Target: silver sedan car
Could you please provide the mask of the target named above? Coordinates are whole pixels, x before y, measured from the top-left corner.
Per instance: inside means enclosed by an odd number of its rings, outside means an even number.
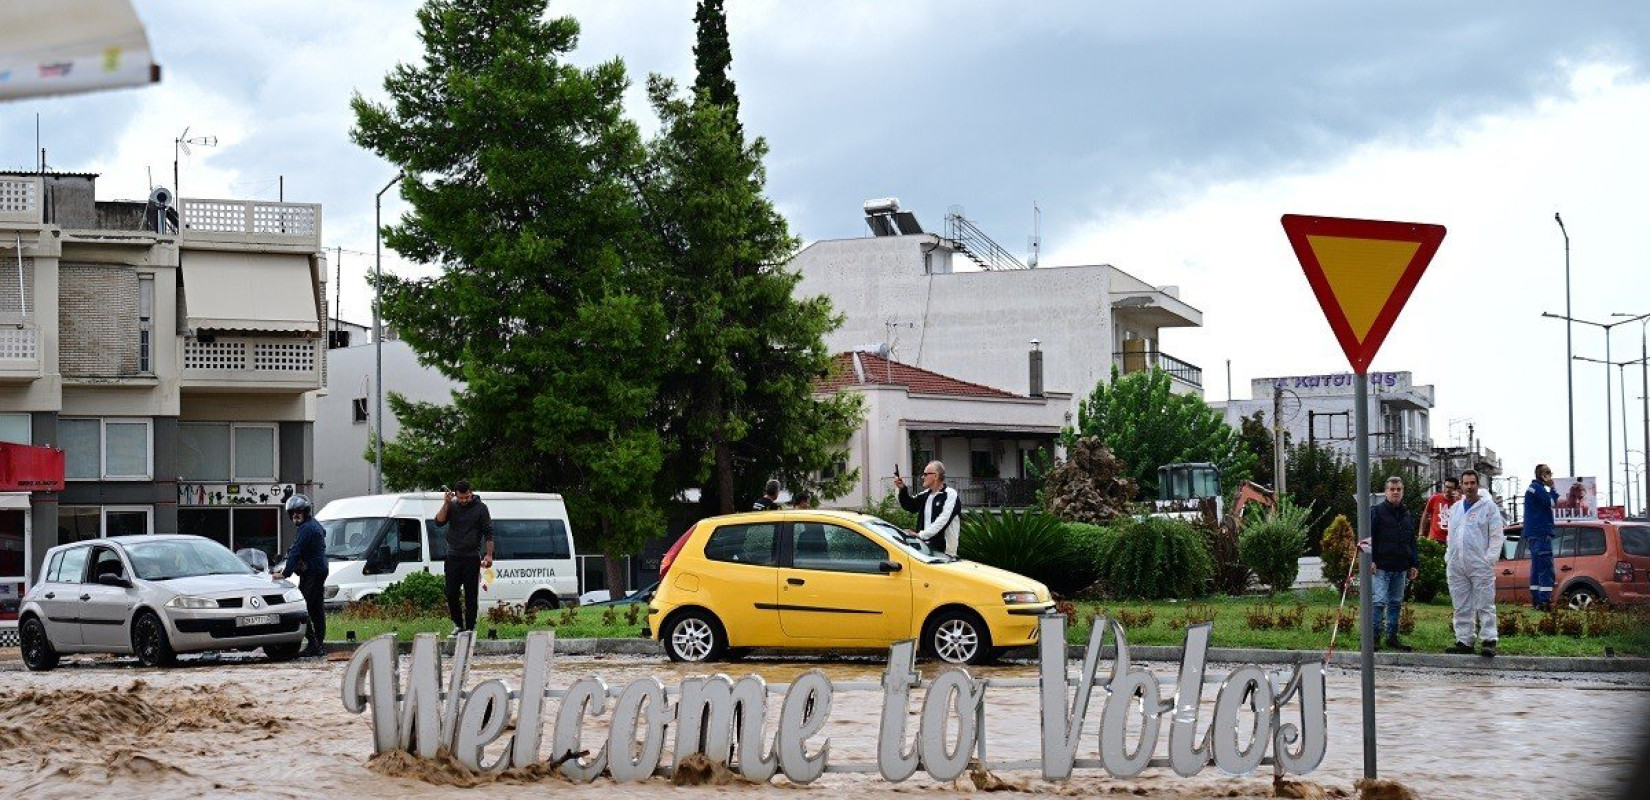
[[[224,546],[204,537],[185,535],[137,535],[90,540],[51,548],[44,559],[43,576],[23,597],[18,616],[23,661],[30,670],[52,669],[64,653],[133,653],[144,666],[169,666],[178,653],[263,648],[267,656],[280,660],[295,657],[304,646],[308,617],[302,596],[296,588],[260,575]]]

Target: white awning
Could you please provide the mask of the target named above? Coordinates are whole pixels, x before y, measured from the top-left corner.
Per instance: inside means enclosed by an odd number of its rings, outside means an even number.
[[[0,101],[39,96],[65,94],[144,85],[159,80],[159,67],[154,63],[146,33],[129,0],[8,0],[0,4]]]
[[[188,327],[194,329],[298,332],[319,333],[320,329],[315,283],[308,256],[204,251],[185,251],[181,256],[185,301],[181,313],[185,314]]]

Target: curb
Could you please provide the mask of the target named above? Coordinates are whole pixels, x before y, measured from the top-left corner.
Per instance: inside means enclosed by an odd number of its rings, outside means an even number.
[[[1631,656],[1603,657],[1563,657],[1500,655],[1491,659],[1476,655],[1377,652],[1374,657],[1376,667],[1442,669],[1490,673],[1503,672],[1633,673],[1650,671],[1650,658]],[[556,639],[555,649],[558,654],[583,656],[606,655],[665,656],[662,644],[650,639],[610,638],[606,639]],[[1283,665],[1322,661],[1321,651],[1250,649],[1246,648],[1209,648],[1207,659],[1212,663]],[[525,654],[525,639],[477,639],[473,651],[476,655],[501,656]],[[1134,660],[1179,662],[1183,657],[1184,647],[1130,645],[1129,650]],[[1361,665],[1361,655],[1357,650],[1337,652],[1328,662],[1333,666],[1357,670]],[[1010,663],[1033,663],[1036,659],[1034,647],[1008,651],[1003,660]],[[357,643],[329,642],[325,649],[330,653],[351,653]],[[1068,645],[1067,657],[1079,661],[1085,656],[1086,645]],[[410,654],[412,642],[398,642],[398,653]],[[1115,658],[1115,646],[1103,647],[1103,658]],[[758,649],[756,654],[771,655],[789,651]],[[442,652],[451,655],[450,640],[442,639]]]

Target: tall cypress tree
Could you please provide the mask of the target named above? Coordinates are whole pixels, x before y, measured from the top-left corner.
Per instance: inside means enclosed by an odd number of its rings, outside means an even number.
[[[739,102],[734,82],[728,73],[732,58],[722,0],[699,0],[694,19],[697,29],[696,43],[694,47],[696,74],[694,90],[708,101],[726,110],[736,132],[740,131],[738,120]]]
[[[637,129],[621,113],[626,70],[618,59],[583,71],[561,60],[576,44],[579,28],[571,18],[545,19],[545,0],[430,0],[419,11],[424,62],[398,65],[386,78],[387,104],[354,97],[355,141],[408,173],[401,190],[411,209],[384,236],[392,250],[442,271],[432,278],[384,278],[383,312],[426,365],[463,384],[450,405],[417,403],[391,396],[403,432],[385,448],[385,483],[397,487],[439,487],[467,475],[481,488],[563,492],[576,527],[607,555],[609,581],[622,581],[621,560],[663,527],[656,485],[666,450],[656,417],[667,323],[654,272],[637,266],[649,250],[635,194],[625,177],[639,170],[645,154]]]

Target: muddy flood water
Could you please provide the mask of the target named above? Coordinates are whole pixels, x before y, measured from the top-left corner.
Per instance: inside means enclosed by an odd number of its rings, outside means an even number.
[[[183,798],[235,796],[365,798],[543,797],[661,798],[740,797],[883,798],[973,793],[978,790],[966,775],[956,783],[937,783],[923,773],[896,785],[871,775],[830,773],[811,785],[734,783],[716,786],[677,787],[661,777],[639,784],[573,784],[555,776],[486,782],[477,788],[450,784],[476,782],[439,766],[373,757],[369,716],[346,713],[340,699],[341,661],[273,665],[260,660],[195,662],[170,670],[141,669],[122,659],[80,659],[49,673],[28,673],[12,651],[0,651],[0,796],[36,799],[108,797]],[[1643,676],[1508,675],[1388,670],[1379,675],[1380,776],[1400,781],[1421,798],[1611,798],[1631,765],[1650,710],[1650,680]],[[1019,793],[1069,796],[1103,794],[1175,798],[1272,797],[1270,776],[1228,777],[1212,766],[1193,779],[1154,769],[1135,779],[1114,779],[1097,770],[1078,770],[1068,783],[1045,783],[1033,772],[1002,772],[997,788]],[[1308,794],[1349,795],[1363,767],[1357,673],[1333,669],[1328,675],[1329,755],[1320,769],[1303,778]],[[1035,758],[1038,752],[1038,700],[1035,688],[991,688],[986,694],[989,756],[996,759]],[[831,742],[831,763],[874,762],[881,693],[873,691],[838,692],[824,734]],[[657,658],[557,656],[550,685],[560,687],[591,674],[619,687],[638,677],[657,676],[669,686],[707,670],[678,668]],[[732,677],[758,673],[771,684],[787,683],[803,671],[820,667],[836,681],[879,681],[882,664],[754,661],[722,668]],[[473,662],[470,685],[495,676],[520,687],[520,657],[482,657]],[[1032,665],[971,669],[975,677],[1036,678]],[[1095,757],[1099,708],[1091,710],[1079,757]],[[1166,687],[1172,683],[1175,664],[1150,664]],[[606,733],[606,717],[590,722],[586,743]],[[921,663],[924,678],[933,678],[937,667]],[[778,691],[767,719],[778,719]],[[1157,748],[1166,753],[1166,731]]]

